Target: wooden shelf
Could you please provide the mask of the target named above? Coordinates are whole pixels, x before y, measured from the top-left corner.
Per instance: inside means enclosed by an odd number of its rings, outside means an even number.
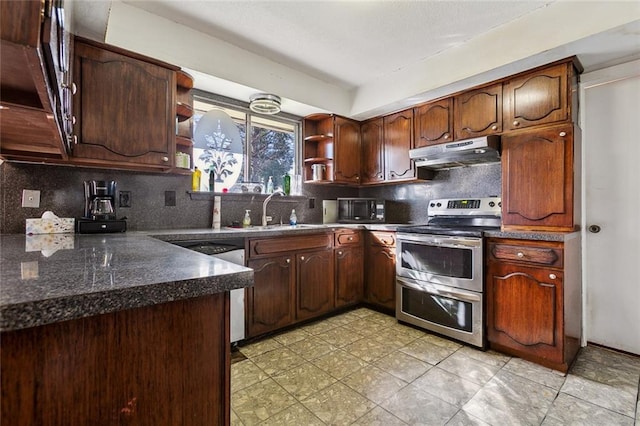
[[[328,113],[319,113],[317,114],[313,114],[305,117],[306,120],[317,121],[330,118],[332,117],[332,114]]]
[[[193,108],[189,105],[180,102],[176,102],[176,113],[178,117],[178,121],[184,121],[192,117],[193,113]]]
[[[194,80],[192,76],[182,70],[180,70],[176,72],[176,83],[177,87],[182,88],[189,90],[193,88],[194,82]]]
[[[330,180],[307,180],[303,182],[306,184],[329,184],[334,183],[334,181]]]
[[[314,158],[310,158],[304,159],[304,163],[307,164],[312,164],[321,163],[325,164],[330,162],[334,160],[332,158],[322,157],[312,157]]]
[[[322,134],[318,135],[311,135],[304,138],[305,142],[316,142],[328,140],[333,138],[333,134]]]
[[[178,136],[177,134],[176,139],[176,145],[178,146],[182,146],[190,148],[194,145],[193,144],[192,140],[183,136]]]

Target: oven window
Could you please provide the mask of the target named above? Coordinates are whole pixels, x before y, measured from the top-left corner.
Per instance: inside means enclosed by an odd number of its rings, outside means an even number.
[[[461,248],[437,247],[422,243],[403,242],[402,241],[402,248],[401,260],[403,268],[426,273],[455,278],[472,279],[473,257],[473,253],[471,249]]]
[[[402,287],[402,311],[408,314],[429,322],[451,328],[468,332],[472,332],[472,303],[458,300],[405,287]]]

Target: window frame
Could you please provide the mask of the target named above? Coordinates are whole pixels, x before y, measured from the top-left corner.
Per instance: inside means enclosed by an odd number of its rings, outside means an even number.
[[[294,174],[300,174],[302,169],[303,148],[302,139],[302,127],[303,117],[283,112],[273,115],[259,114],[250,110],[249,103],[193,88],[192,92],[194,101],[206,103],[224,108],[233,109],[245,114],[245,135],[248,137],[251,133],[253,117],[257,117],[275,121],[292,126],[293,126],[295,151],[294,156]],[[244,143],[245,149],[243,164],[245,172],[245,177],[250,174],[252,147],[248,140]],[[258,122],[256,126],[262,126]]]

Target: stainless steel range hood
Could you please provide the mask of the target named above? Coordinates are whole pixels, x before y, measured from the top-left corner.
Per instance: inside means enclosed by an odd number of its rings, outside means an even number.
[[[410,158],[415,161],[415,166],[433,170],[442,170],[488,163],[500,162],[500,137],[496,135],[491,135],[482,137],[429,146],[415,149],[409,151]]]

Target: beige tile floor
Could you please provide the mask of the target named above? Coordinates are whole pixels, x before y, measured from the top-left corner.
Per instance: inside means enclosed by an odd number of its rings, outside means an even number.
[[[394,318],[363,307],[241,347],[240,352],[248,358],[232,364],[232,402],[231,425],[238,425],[483,425],[639,425],[638,390],[640,378],[640,358],[590,346],[583,348],[569,374],[565,375],[522,360],[491,351],[483,352],[397,323]]]

